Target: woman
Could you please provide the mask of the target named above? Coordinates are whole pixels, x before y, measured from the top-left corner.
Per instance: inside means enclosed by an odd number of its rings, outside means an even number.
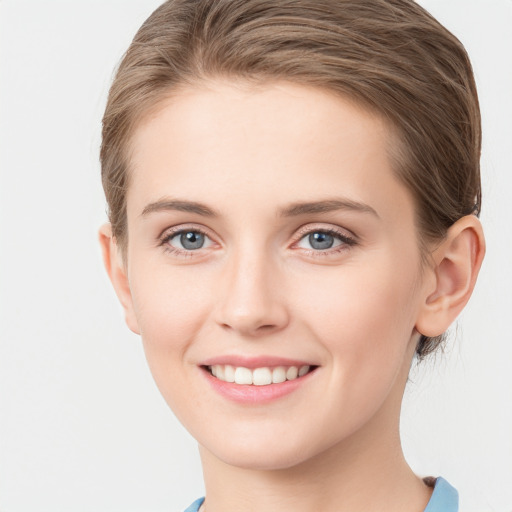
[[[199,443],[207,496],[188,510],[330,510],[457,511],[456,491],[442,478],[423,479],[414,474],[403,457],[399,434],[400,406],[413,355],[423,357],[437,348],[443,334],[469,300],[486,249],[478,216],[480,208],[480,117],[471,66],[461,43],[413,1],[355,1],[166,1],[141,27],[116,74],[105,113],[101,154],[103,182],[111,221],[99,231],[106,267],[125,312],[128,326],[142,337],[149,366],[165,400]]]

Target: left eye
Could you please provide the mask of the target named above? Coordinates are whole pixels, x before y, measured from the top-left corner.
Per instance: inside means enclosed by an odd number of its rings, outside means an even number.
[[[339,234],[323,231],[315,231],[303,236],[297,245],[302,248],[318,250],[318,251],[331,249],[331,248],[346,244],[350,245],[352,241],[349,238]]]
[[[173,247],[181,250],[192,251],[207,247],[211,245],[211,241],[203,232],[192,230],[185,230],[172,235],[167,238],[167,243]]]

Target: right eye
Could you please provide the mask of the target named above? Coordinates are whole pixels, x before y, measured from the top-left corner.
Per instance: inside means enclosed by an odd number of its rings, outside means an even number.
[[[169,246],[169,249],[178,251],[187,252],[194,251],[209,247],[213,244],[212,240],[204,233],[196,229],[183,229],[169,234],[162,240],[162,244]]]

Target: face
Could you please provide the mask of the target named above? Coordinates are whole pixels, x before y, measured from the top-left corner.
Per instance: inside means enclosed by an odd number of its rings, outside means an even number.
[[[214,457],[235,466],[258,468],[286,468],[343,445],[364,432],[385,432],[390,423],[397,426],[400,400],[417,336],[414,326],[424,297],[413,201],[405,187],[394,177],[388,152],[390,132],[379,118],[344,99],[316,89],[282,82],[254,88],[221,82],[183,91],[167,100],[155,114],[139,126],[132,141],[132,175],[127,197],[128,235],[126,274],[129,287],[126,305],[129,326],[141,334],[149,366],[159,388],[171,408],[204,449]]]

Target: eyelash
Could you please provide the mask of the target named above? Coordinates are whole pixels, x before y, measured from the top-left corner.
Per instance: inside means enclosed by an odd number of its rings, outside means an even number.
[[[303,249],[308,256],[317,257],[326,257],[338,254],[349,249],[349,248],[354,246],[358,243],[356,238],[347,234],[345,231],[338,230],[334,228],[326,228],[320,227],[316,228],[306,227],[299,230],[296,238],[293,244],[295,246],[308,236],[315,233],[319,233],[333,236],[335,238],[341,241],[341,244],[333,248],[329,248],[325,250],[311,249]]]
[[[355,237],[348,235],[344,232],[333,228],[300,228],[291,246],[295,246],[308,236],[315,233],[319,233],[332,236],[342,242],[337,246],[323,250],[313,249],[303,249],[308,256],[319,257],[324,257],[334,255],[346,250],[354,246],[358,243]],[[179,249],[170,245],[170,241],[174,238],[184,233],[192,232],[201,234],[212,241],[206,230],[195,226],[191,226],[170,231],[166,231],[159,239],[159,245],[162,246],[165,252],[181,257],[188,258],[194,257],[194,253],[200,252],[201,248],[196,250],[189,250]]]
[[[166,231],[160,239],[159,245],[163,248],[165,252],[180,257],[189,258],[194,257],[194,253],[198,252],[202,249],[193,250],[189,250],[181,249],[171,246],[169,242],[174,238],[184,233],[190,233],[188,232],[198,233],[211,240],[211,238],[208,234],[207,231],[196,226],[192,226],[190,227],[181,227],[175,230]]]

